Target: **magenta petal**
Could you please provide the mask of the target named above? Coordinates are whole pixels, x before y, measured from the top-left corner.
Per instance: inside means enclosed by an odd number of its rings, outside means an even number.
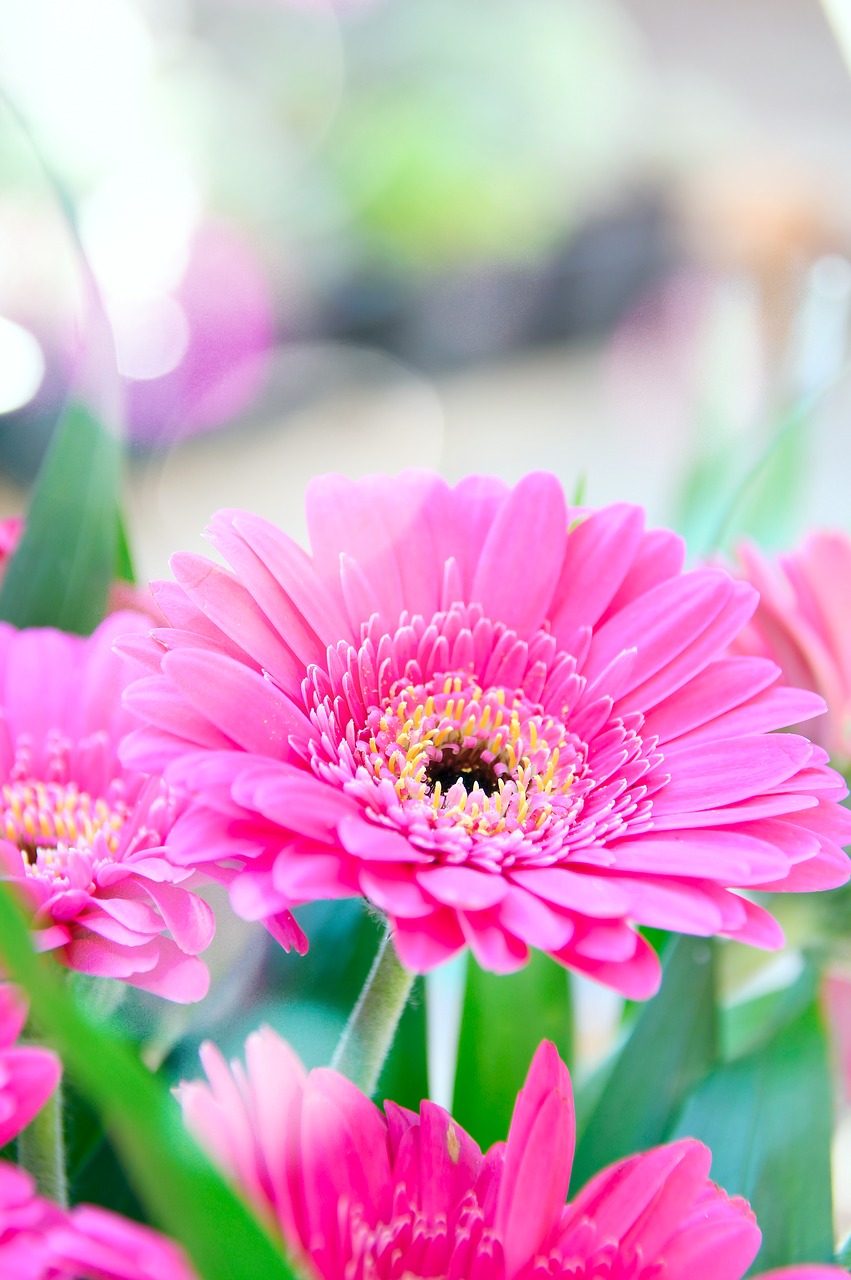
[[[156,904],[171,935],[182,951],[195,955],[207,947],[212,940],[215,930],[215,919],[211,908],[203,899],[192,893],[172,885],[149,882],[146,890]]]
[[[509,1132],[494,1224],[502,1237],[505,1254],[507,1280],[511,1280],[539,1250],[552,1230],[564,1205],[570,1176],[575,1139],[575,1126],[572,1091],[567,1070],[552,1043],[543,1042],[536,1051],[524,1086],[518,1095]]]
[[[630,572],[630,564],[641,543],[644,515],[640,507],[618,504],[587,515],[570,531],[560,582],[553,601],[552,621],[555,634],[560,637],[571,635],[579,625],[595,625]]]
[[[339,1197],[348,1196],[364,1208],[367,1221],[375,1223],[378,1213],[389,1213],[389,1154],[386,1122],[380,1111],[350,1082],[335,1072],[320,1069],[311,1073],[306,1084],[301,1116],[302,1173],[307,1221],[314,1230],[323,1231],[328,1213],[335,1219]]]
[[[368,862],[427,863],[431,860],[428,855],[413,848],[405,838],[393,829],[363,820],[352,811],[342,816],[337,828],[341,844],[349,853]]]
[[[231,516],[235,531],[252,550],[282,588],[307,627],[326,645],[335,643],[346,634],[346,620],[338,592],[330,590],[317,573],[309,557],[286,534],[260,517],[243,512],[220,512],[211,524],[211,536],[216,543],[221,527],[217,520]]]
[[[4,1145],[17,1135],[34,1117],[50,1096],[58,1083],[62,1073],[61,1063],[54,1053],[40,1047],[28,1046],[16,1046],[0,1050],[0,1146]]]
[[[444,865],[424,868],[416,873],[417,880],[421,887],[444,905],[470,911],[475,911],[494,906],[504,898],[509,888],[507,880],[500,874],[481,872],[469,867]]]
[[[425,1100],[421,1105],[419,1132],[421,1206],[424,1212],[430,1215],[442,1214],[451,1219],[454,1209],[475,1184],[481,1167],[482,1157],[479,1147],[452,1119],[444,1109]]]

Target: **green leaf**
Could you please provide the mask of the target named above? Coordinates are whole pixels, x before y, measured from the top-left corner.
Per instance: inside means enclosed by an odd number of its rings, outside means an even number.
[[[117,514],[117,539],[115,573],[115,578],[133,584],[137,581],[130,545],[125,523],[119,508]]]
[[[525,1079],[533,1054],[542,1038],[553,1040],[563,1057],[569,1061],[571,1055],[572,1021],[567,972],[544,954],[534,951],[528,966],[516,973],[504,976],[485,972],[470,960],[461,1030],[453,1109],[454,1117],[483,1148],[506,1137],[517,1092]]]
[[[714,1064],[716,1055],[715,984],[714,944],[704,939],[678,936],[669,942],[663,960],[663,979],[660,993],[640,1009],[629,1035],[608,1074],[607,1083],[587,1115],[576,1149],[572,1178],[573,1188],[581,1186],[597,1171],[616,1160],[666,1140],[686,1095]]]
[[[721,1011],[720,1027],[721,1057],[725,1060],[731,1060],[755,1049],[778,1033],[782,1028],[802,1015],[815,998],[820,975],[815,965],[807,965],[797,979],[788,986],[727,1007]]]
[[[183,1245],[202,1280],[293,1280],[295,1274],[282,1255],[281,1248],[268,1237],[245,1204],[207,1160],[181,1124],[179,1109],[170,1095],[119,1040],[76,1006],[69,985],[62,982],[51,957],[34,955],[23,913],[7,887],[0,886],[0,962],[5,973],[26,991],[31,1004],[31,1017],[46,1039],[58,1050],[74,1083],[99,1112],[134,1187],[155,1223]]]
[[[81,634],[89,634],[103,617],[108,589],[115,575],[118,549],[117,495],[119,479],[120,443],[80,405],[71,404],[60,419],[36,480],[27,513],[23,537],[0,586],[0,618],[19,627],[50,626]]]
[[[758,1260],[758,1271],[800,1262],[830,1262],[833,1257],[830,1156],[832,1093],[824,1033],[815,1004],[755,1051],[713,1071],[688,1097],[671,1137],[694,1136],[707,1144],[713,1152],[712,1176],[729,1194],[744,1195],[753,1207],[764,1236]]]

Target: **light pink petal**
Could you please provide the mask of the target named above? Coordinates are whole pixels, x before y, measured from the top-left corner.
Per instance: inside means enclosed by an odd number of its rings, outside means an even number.
[[[284,639],[287,632],[280,633],[270,622],[250,591],[230,573],[202,557],[187,553],[178,553],[172,557],[170,564],[173,572],[190,599],[263,670],[267,671],[280,687],[290,693],[298,692],[305,664],[298,659]]]
[[[359,565],[376,590],[373,606],[363,618],[367,619],[373,610],[380,609],[388,618],[398,620],[406,604],[398,563],[373,497],[354,481],[335,473],[311,479],[306,492],[306,511],[310,541],[318,571],[325,582],[333,581],[337,574],[340,556],[343,552]]]
[[[303,735],[310,730],[309,722],[292,701],[260,675],[222,655],[178,651],[167,654],[163,661],[163,671],[197,711],[208,716],[212,724],[231,740],[246,749],[285,757],[288,752],[288,739],[291,734]]]
[[[233,742],[213,724],[205,712],[197,710],[186,702],[183,697],[177,696],[172,682],[160,676],[140,679],[125,692],[125,703],[132,712],[165,732],[185,752],[187,743],[214,750],[232,748]],[[146,730],[136,730],[125,740],[122,758],[131,764],[143,758],[145,750],[152,748],[155,760],[161,737]]]
[[[327,643],[322,641],[301,610],[287,592],[282,582],[251,545],[250,538],[243,536],[243,527],[255,533],[252,517],[246,513],[221,511],[214,515],[205,534],[236,570],[239,581],[247,587],[253,600],[279,640],[297,658],[302,670],[311,663],[322,661]],[[323,587],[302,551],[297,562],[300,571],[298,578],[308,577],[313,596],[323,593]],[[259,538],[262,546],[265,531],[261,528]],[[337,641],[343,633],[338,629],[333,638]],[[284,540],[284,535],[279,534],[278,543]],[[263,663],[272,673],[274,668]],[[285,568],[283,576],[290,577]]]
[[[654,810],[672,812],[713,808],[737,802],[785,782],[806,765],[812,753],[811,744],[804,739],[788,734],[764,735],[750,734],[739,738],[679,746],[672,744],[665,752],[665,764],[672,778],[654,801]]]
[[[270,523],[257,516],[242,512],[222,511],[211,521],[210,536],[215,543],[222,530],[221,520],[232,518],[235,531],[269,571],[274,580],[278,582],[307,627],[327,646],[348,635],[345,615],[336,582],[331,586],[324,583],[308,555],[289,537]]]
[[[470,591],[471,599],[482,604],[488,616],[516,629],[522,634],[539,626],[548,612],[565,553],[567,515],[563,491],[555,477],[546,473],[533,473],[525,477],[511,490],[499,509],[482,548]],[[516,590],[518,582],[523,582],[523,591]]]
[[[570,532],[559,583],[554,595],[551,618],[554,635],[571,650],[577,628],[595,625],[625,580],[630,581],[631,562],[641,543],[644,519],[642,508],[625,504],[617,504],[585,516]]]

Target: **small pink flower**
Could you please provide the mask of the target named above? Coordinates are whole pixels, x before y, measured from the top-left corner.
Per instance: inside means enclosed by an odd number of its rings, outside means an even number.
[[[641,509],[620,504],[594,512],[568,508],[555,476],[531,474],[514,487],[476,476],[452,488],[436,475],[411,472],[353,482],[334,475],[313,482],[307,494],[311,557],[266,520],[234,510],[215,516],[208,535],[236,572],[187,553],[173,558],[177,583],[159,584],[156,598],[171,625],[127,646],[150,672],[129,690],[128,703],[149,725],[128,737],[125,758],[140,769],[161,770],[195,797],[168,837],[168,854],[178,866],[217,868],[240,915],[263,920],[287,942],[297,940],[288,908],[305,901],[361,894],[388,914],[403,965],[424,972],[469,944],[482,967],[506,973],[526,963],[530,945],[634,997],[647,997],[659,984],[658,962],[633,923],[778,947],[783,934],[769,913],[733,890],[806,890],[832,887],[847,881],[851,817],[839,804],[847,789],[820,749],[798,735],[770,731],[815,715],[823,704],[811,693],[777,687],[774,663],[728,653],[756,606],[756,592],[717,568],[683,572],[682,540],[665,531],[645,531]]]
[[[33,1181],[25,1172],[5,1162],[0,1162],[0,1275],[6,1280],[76,1280],[76,1278],[54,1266],[51,1259],[51,1252],[46,1242],[47,1233],[64,1220],[62,1210],[35,1194]]]
[[[817,691],[827,704],[827,715],[805,720],[799,729],[825,748],[839,767],[851,765],[851,539],[842,532],[817,532],[809,534],[797,549],[772,561],[748,543],[737,548],[743,576],[761,592],[758,609],[735,643],[737,651],[773,659],[780,667],[782,683]]]
[[[194,1280],[194,1274],[180,1249],[170,1240],[149,1228],[97,1207],[82,1204],[70,1212],[65,1220],[55,1225],[47,1234],[45,1243],[51,1262],[63,1279],[66,1275],[74,1280]]]
[[[61,1064],[55,1054],[38,1046],[16,1044],[26,1018],[26,1005],[10,984],[0,982],[0,1147],[4,1146],[28,1124],[45,1103],[56,1086],[61,1075]]]
[[[418,1116],[388,1101],[383,1113],[342,1076],[327,1068],[306,1073],[288,1046],[268,1028],[248,1037],[245,1068],[227,1065],[212,1044],[201,1052],[209,1081],[181,1085],[180,1096],[187,1125],[274,1228],[308,1274],[326,1280],[388,1280],[395,1276],[469,1278],[473,1280],[658,1280],[740,1280],[759,1248],[760,1234],[746,1201],[729,1197],[709,1180],[710,1152],[691,1138],[625,1159],[599,1174],[565,1206],[576,1133],[569,1075],[552,1044],[540,1045],[515,1107],[507,1142],[496,1144],[485,1154],[440,1106],[423,1101]],[[802,1280],[820,1280],[845,1274],[834,1268],[797,1268],[787,1274]]]
[[[0,877],[15,884],[32,910],[35,943],[78,972],[117,978],[177,1001],[200,1000],[209,985],[206,966],[196,957],[212,937],[213,919],[208,905],[183,886],[191,873],[171,865],[163,855],[163,842],[181,807],[166,784],[121,767],[116,746],[132,720],[121,704],[125,664],[111,649],[117,634],[149,625],[140,615],[127,613],[110,618],[88,639],[48,629],[19,630],[0,624]]]

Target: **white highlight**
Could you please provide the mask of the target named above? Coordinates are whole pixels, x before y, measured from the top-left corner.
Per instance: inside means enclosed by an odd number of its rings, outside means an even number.
[[[40,387],[45,371],[45,361],[41,346],[33,334],[20,325],[0,316],[0,414],[10,413],[31,401]]]

